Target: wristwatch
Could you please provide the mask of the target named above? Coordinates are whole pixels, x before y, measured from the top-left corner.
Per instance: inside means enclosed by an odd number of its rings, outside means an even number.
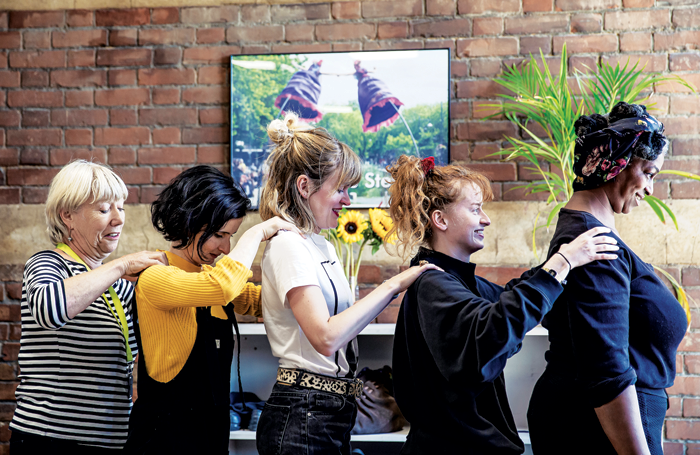
[[[542,267],[541,271],[542,270],[549,274],[555,279],[557,279],[558,272],[550,268],[548,268]],[[556,280],[559,281],[562,286],[566,284],[567,283],[566,280],[560,280],[562,281]]]

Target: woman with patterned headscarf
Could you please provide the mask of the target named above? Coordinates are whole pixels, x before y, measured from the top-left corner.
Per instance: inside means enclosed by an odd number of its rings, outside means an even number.
[[[560,213],[555,234],[550,244],[549,255],[582,232],[597,226],[608,226],[620,247],[617,261],[597,261],[571,271],[567,286],[542,323],[549,331],[550,348],[546,355],[547,367],[535,386],[528,411],[528,420],[534,455],[549,454],[662,454],[661,434],[668,401],[665,389],[674,383],[676,350],[686,332],[687,322],[684,311],[672,294],[655,274],[652,266],[641,260],[619,236],[615,228],[614,214],[627,213],[653,192],[653,180],[662,167],[668,143],[661,123],[646,112],[645,106],[619,102],[608,115],[583,116],[575,122],[577,140],[574,155],[574,195]]]

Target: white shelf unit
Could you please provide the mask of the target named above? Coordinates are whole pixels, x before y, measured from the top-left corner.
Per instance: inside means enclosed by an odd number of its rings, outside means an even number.
[[[393,336],[395,331],[395,324],[387,323],[374,323],[369,325],[361,331],[360,335],[389,335]],[[258,335],[266,335],[265,326],[261,323],[239,323],[239,328],[241,336]],[[526,334],[528,336],[548,336],[548,331],[543,327],[539,325]]]
[[[409,429],[407,427],[399,431],[390,433],[378,434],[351,435],[351,441],[356,442],[405,442]],[[230,432],[230,440],[251,441],[255,440],[256,434],[254,431],[244,430]],[[530,444],[529,433],[526,431],[518,431],[519,435],[525,444]]]
[[[519,431],[520,437],[526,445],[525,455],[531,454],[529,433],[527,431],[526,410],[534,383],[539,377],[545,366],[544,352],[548,347],[548,331],[539,325],[528,333],[521,351],[509,360],[505,371],[509,400]],[[272,356],[264,325],[260,323],[239,323],[241,338],[241,373],[244,389],[257,394],[261,399],[266,400],[273,385],[278,364],[277,359]],[[395,324],[373,324],[368,325],[360,334],[358,338],[360,358],[360,367],[378,368],[391,362]],[[245,430],[230,432],[229,453],[233,455],[256,455],[255,444],[255,432]],[[397,445],[405,441],[408,427],[401,431],[387,434],[357,435],[352,436],[352,441],[361,444],[373,444],[379,444],[389,450],[383,443],[387,443]],[[235,366],[232,370],[232,383],[237,391],[236,371]],[[383,449],[378,448],[373,453],[385,453]]]

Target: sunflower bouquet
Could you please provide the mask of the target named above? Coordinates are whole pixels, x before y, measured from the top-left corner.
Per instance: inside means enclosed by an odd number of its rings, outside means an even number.
[[[385,242],[391,244],[395,242],[396,238],[395,234],[389,235],[393,227],[393,221],[384,209],[373,209],[369,210],[369,219],[359,211],[342,209],[337,228],[327,230],[326,235],[328,239],[335,247],[337,255],[343,263],[345,274],[350,284],[351,288],[356,290],[358,273],[362,258],[364,247],[368,245],[372,247],[371,252],[373,256]],[[359,248],[355,248],[355,244],[359,244]]]

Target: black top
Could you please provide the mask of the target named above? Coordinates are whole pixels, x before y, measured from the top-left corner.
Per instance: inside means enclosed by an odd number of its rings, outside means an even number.
[[[463,262],[438,252],[421,248],[411,265],[424,258],[447,272],[427,270],[407,290],[398,316],[393,353],[394,383],[396,400],[411,427],[403,453],[521,454],[524,450],[506,397],[503,371],[507,359],[517,352],[526,333],[537,325],[562,291],[561,285],[548,273],[537,270],[529,280],[514,279],[504,288],[475,275],[475,264]]]
[[[571,379],[593,408],[598,407],[611,401],[630,385],[636,383],[637,388],[665,397],[664,389],[674,385],[676,350],[683,338],[687,327],[686,315],[677,300],[656,275],[652,266],[642,261],[614,232],[605,234],[616,238],[619,248],[618,259],[610,261],[597,261],[574,269],[568,277],[568,286],[542,324],[549,330],[550,349],[545,355],[549,372]],[[549,257],[563,244],[570,242],[580,234],[603,224],[589,213],[562,209],[550,247]]]

